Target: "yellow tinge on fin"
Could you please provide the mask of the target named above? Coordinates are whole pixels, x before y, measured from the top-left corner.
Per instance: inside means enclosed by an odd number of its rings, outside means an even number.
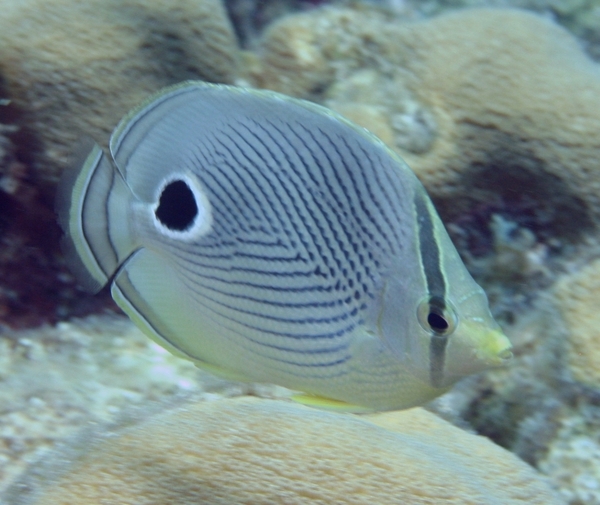
[[[315,408],[332,411],[352,413],[369,413],[374,411],[373,409],[356,405],[333,399],[312,395],[299,393],[291,396],[292,400],[298,403]]]

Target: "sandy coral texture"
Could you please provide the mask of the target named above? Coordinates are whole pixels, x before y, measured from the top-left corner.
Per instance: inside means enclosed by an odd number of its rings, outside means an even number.
[[[554,293],[556,300],[556,306],[565,324],[568,335],[566,342],[566,360],[573,377],[578,381],[596,389],[600,390],[600,317],[600,312],[598,308],[598,293],[600,293],[600,258],[585,266],[578,272],[565,276],[555,285]]]
[[[273,503],[300,504],[314,503],[375,504],[408,503],[415,504],[559,504],[536,472],[514,456],[481,437],[465,433],[422,409],[376,415],[368,419],[348,415],[324,412],[282,401],[246,398],[200,402],[164,413],[95,443],[93,447],[78,447],[79,454],[64,455],[74,463],[64,476],[45,477],[48,486],[36,500],[17,502],[50,505],[113,503],[194,504]]]
[[[464,212],[475,204],[503,201],[507,208],[535,207],[539,225],[552,229],[554,235],[570,237],[600,225],[600,172],[594,169],[600,142],[597,132],[600,128],[600,75],[597,65],[585,55],[574,38],[561,27],[539,16],[519,10],[501,9],[469,9],[410,24],[384,18],[378,12],[332,8],[284,18],[269,29],[262,43],[260,72],[254,77],[257,84],[296,95],[316,98],[378,134],[401,154],[426,185],[446,218]]]
[[[3,2],[0,20],[0,73],[3,77],[7,95],[23,114],[23,120],[39,143],[39,152],[36,157],[38,177],[51,179],[55,177],[81,135],[88,135],[105,143],[111,131],[126,111],[163,86],[191,78],[197,78],[218,82],[230,82],[236,72],[237,46],[231,26],[220,0],[181,0],[175,3],[167,0],[88,0],[84,2],[69,0],[26,0],[21,2]]]
[[[205,377],[190,362],[177,358],[153,343],[126,319],[107,316],[102,316],[18,332],[3,332],[0,341],[0,484],[0,493],[30,464],[88,424],[113,422],[125,411],[166,398],[173,399],[192,391],[199,394],[206,385]],[[2,505],[8,504],[0,499]]]

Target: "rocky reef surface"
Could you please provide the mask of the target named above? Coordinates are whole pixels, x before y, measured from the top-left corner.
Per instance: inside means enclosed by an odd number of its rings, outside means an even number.
[[[375,133],[406,160],[426,186],[470,270],[488,292],[494,312],[516,347],[512,366],[468,379],[427,407],[446,421],[420,410],[398,415],[397,427],[431,423],[436,427],[418,440],[430,458],[424,478],[449,474],[442,463],[448,451],[461,459],[467,477],[457,476],[445,497],[489,503],[539,503],[600,504],[600,317],[596,301],[600,286],[600,170],[600,68],[597,63],[600,8],[595,1],[541,0],[478,0],[326,2],[183,1],[123,1],[26,0],[0,3],[0,395],[0,489],[8,488],[5,503],[74,503],[98,503],[89,489],[105,485],[126,497],[122,482],[88,482],[82,476],[91,465],[137,465],[160,458],[160,454],[142,454],[144,429],[158,430],[156,440],[188,450],[187,438],[160,434],[161,427],[198,424],[198,437],[220,415],[240,416],[242,424],[219,427],[230,435],[221,449],[200,446],[223,457],[260,423],[255,405],[278,409],[286,420],[277,437],[310,437],[310,427],[327,425],[330,415],[291,406],[281,399],[275,404],[222,398],[248,394],[284,399],[287,392],[278,388],[228,384],[211,378],[152,344],[117,313],[106,295],[92,298],[79,291],[60,254],[52,204],[56,181],[80,135],[88,135],[105,144],[119,117],[147,95],[165,85],[189,78],[268,88],[325,104]],[[347,493],[368,497],[373,492],[367,476],[339,487],[335,497],[318,494],[317,474],[306,469],[303,480],[292,475],[262,483],[315,502],[362,503]],[[408,449],[392,461],[369,461],[368,466],[391,471],[386,483],[417,503],[446,503],[437,484],[417,480],[418,494],[395,477],[412,453]],[[371,420],[340,416],[340,430],[373,430],[374,439],[383,440],[402,428],[370,426]],[[249,461],[261,457],[277,468],[282,458],[266,449],[259,434],[244,449]],[[199,467],[190,455],[185,475],[227,475],[226,462],[217,458],[210,469]],[[327,462],[350,477],[356,458],[351,439],[344,452]],[[228,504],[245,495],[247,488],[223,487],[214,492]],[[532,487],[511,489],[502,471],[521,475]],[[442,441],[452,438],[474,447],[472,459]],[[183,478],[179,502],[203,495]],[[302,449],[309,443],[288,450],[317,464],[322,455]],[[59,476],[71,491],[62,498],[51,482]],[[103,456],[93,463],[84,457],[90,443]],[[155,478],[151,472],[131,487],[144,490]],[[156,503],[174,503],[173,496],[157,492]],[[160,462],[175,472],[177,454]],[[123,447],[134,447],[135,459],[126,462]],[[483,435],[495,444],[465,434],[455,427]],[[251,491],[271,504],[264,487]],[[473,469],[489,467],[489,482]],[[72,319],[87,312],[104,315]],[[31,465],[41,456],[47,463]],[[383,450],[373,441],[372,452]]]

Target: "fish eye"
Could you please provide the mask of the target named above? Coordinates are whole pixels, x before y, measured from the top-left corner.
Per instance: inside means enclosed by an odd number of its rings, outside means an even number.
[[[435,336],[442,336],[447,337],[455,330],[457,321],[456,314],[453,308],[442,297],[436,296],[432,296],[422,301],[418,305],[417,315],[419,322],[424,329]]]
[[[449,327],[449,323],[443,314],[439,314],[435,312],[430,312],[427,318],[427,322],[434,332],[439,333],[445,333]]]
[[[208,231],[211,227],[212,222],[210,204],[197,178],[179,173],[176,177],[164,179],[158,187],[154,204],[152,208],[154,223],[160,233],[174,239],[183,240],[194,240]]]

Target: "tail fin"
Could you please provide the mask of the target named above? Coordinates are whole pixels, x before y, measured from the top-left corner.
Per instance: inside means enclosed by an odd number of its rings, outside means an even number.
[[[62,243],[65,254],[70,267],[80,284],[89,292],[97,292],[107,283],[122,263],[136,249],[130,229],[128,216],[132,195],[124,180],[98,144],[88,141],[80,150],[73,163],[74,167],[64,174],[59,184],[56,201],[56,209],[61,227],[65,233]]]

